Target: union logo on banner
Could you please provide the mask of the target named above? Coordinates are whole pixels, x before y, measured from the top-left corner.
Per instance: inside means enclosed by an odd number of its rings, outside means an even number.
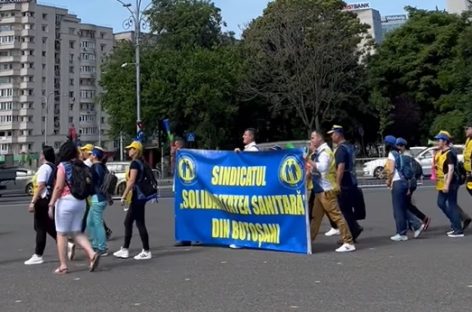
[[[291,188],[299,188],[301,183],[303,183],[304,179],[304,175],[302,165],[295,156],[290,155],[283,159],[279,168],[279,178],[282,184]]]
[[[196,172],[197,168],[196,163],[194,159],[187,155],[184,155],[179,159],[177,168],[178,174],[179,179],[185,184],[192,184],[196,179],[197,174]]]

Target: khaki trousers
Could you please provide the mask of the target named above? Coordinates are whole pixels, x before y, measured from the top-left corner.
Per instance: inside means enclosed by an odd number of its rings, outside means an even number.
[[[350,231],[344,218],[339,208],[337,197],[337,193],[334,191],[326,191],[328,192],[316,193],[315,198],[314,204],[312,208],[312,214],[313,218],[310,224],[311,238],[313,242],[318,234],[320,228],[321,222],[325,214],[335,223],[340,231],[342,242],[352,244],[353,242],[352,236]]]

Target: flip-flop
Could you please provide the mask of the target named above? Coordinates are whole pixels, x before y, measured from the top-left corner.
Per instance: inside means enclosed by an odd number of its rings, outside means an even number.
[[[96,252],[92,259],[90,263],[89,271],[92,272],[94,272],[99,263],[100,255],[98,252]]]
[[[67,267],[63,268],[59,267],[54,271],[54,274],[63,275],[68,273],[69,272]]]

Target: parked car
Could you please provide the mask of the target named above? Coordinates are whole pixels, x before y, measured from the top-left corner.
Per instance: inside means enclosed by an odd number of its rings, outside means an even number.
[[[16,179],[10,179],[1,181],[1,188],[6,189],[10,192],[11,191],[21,193],[25,193],[32,196],[33,194],[33,184],[32,182],[35,172],[34,170],[20,168],[16,168]]]
[[[109,171],[114,173],[117,177],[118,181],[115,190],[115,195],[121,195],[124,191],[126,187],[126,183],[125,178],[126,172],[130,164],[130,162],[108,162],[106,165]]]
[[[433,157],[436,147],[423,148],[421,147],[413,147],[410,149],[413,156],[417,153],[417,156],[414,158],[421,164],[423,176],[430,176],[431,172]],[[385,177],[384,168],[388,158],[380,158],[365,163],[363,168],[364,176],[377,178],[378,179],[384,179]],[[464,145],[453,145],[458,155],[459,161],[463,161],[463,155]],[[416,152],[420,149],[423,149],[418,153]]]
[[[363,168],[363,172],[365,177],[371,177],[379,179],[383,179],[385,178],[384,169],[385,166],[387,161],[387,158],[383,157],[385,158],[380,158],[364,163]]]
[[[423,175],[426,176],[430,176],[432,172],[432,168],[433,156],[436,149],[436,147],[430,147],[419,153],[416,159],[421,165],[423,171]],[[455,149],[458,156],[458,161],[463,161],[463,155],[464,145],[454,145],[454,149]]]
[[[114,173],[117,177],[118,180],[117,185],[115,191],[115,195],[120,196],[122,195],[126,187],[126,173],[130,164],[130,162],[110,162],[106,164],[109,171]],[[153,172],[156,179],[157,180],[161,179],[160,178],[160,174],[159,170],[155,169],[152,169]]]

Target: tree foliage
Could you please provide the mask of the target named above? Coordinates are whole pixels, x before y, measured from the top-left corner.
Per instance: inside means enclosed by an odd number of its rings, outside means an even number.
[[[403,136],[413,143],[423,142],[442,127],[450,131],[458,136],[462,135],[461,126],[465,119],[461,117],[466,110],[470,110],[471,100],[471,59],[472,37],[470,23],[466,15],[460,16],[438,11],[427,11],[408,8],[409,14],[409,20],[405,25],[388,35],[368,64],[371,89],[380,91],[380,96],[391,102],[394,108],[393,124],[388,129],[396,134]]]
[[[236,94],[241,74],[241,59],[237,43],[230,35],[221,31],[222,21],[219,10],[211,2],[200,0],[154,0],[152,8],[148,11],[151,28],[157,35],[157,40],[150,41],[142,46],[141,61],[141,85],[142,115],[148,136],[155,132],[159,120],[169,117],[173,131],[180,135],[187,131],[196,132],[200,147],[213,148],[223,145],[231,130],[238,108]],[[134,55],[131,43],[121,43],[104,65],[104,73],[102,83],[106,91],[103,102],[105,109],[111,116],[110,122],[114,133],[123,130],[133,134],[134,129],[135,112],[135,81],[133,68],[120,68],[122,63],[131,61]]]
[[[244,89],[247,94],[265,99],[270,103],[273,111],[293,111],[302,125],[308,130],[321,127],[321,122],[333,120],[338,109],[344,105],[356,105],[351,100],[360,87],[359,77],[364,68],[359,62],[364,51],[359,44],[364,37],[366,29],[352,13],[342,11],[344,2],[336,0],[278,0],[271,3],[260,18],[253,21],[243,35],[243,43],[248,64],[247,82]]]

